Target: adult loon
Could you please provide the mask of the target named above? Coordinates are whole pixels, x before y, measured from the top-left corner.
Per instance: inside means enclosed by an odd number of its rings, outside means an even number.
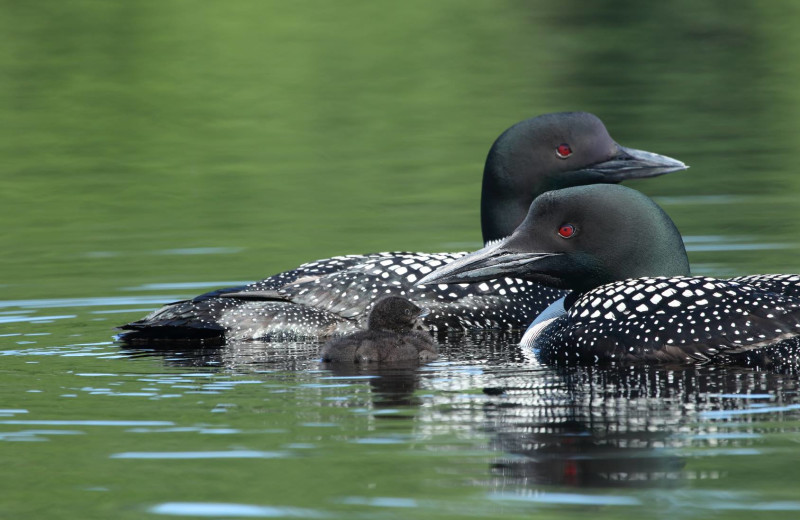
[[[513,276],[573,291],[563,301],[562,312],[552,312],[555,305],[532,325],[525,337],[545,362],[629,362],[634,361],[692,363],[716,361],[766,365],[798,362],[800,326],[800,277],[796,275],[761,275],[724,279],[690,276],[687,255],[679,232],[665,212],[644,194],[621,186],[595,185],[569,188],[543,194],[534,201],[525,220],[511,236],[500,243],[472,253],[423,278],[420,283],[472,282],[500,276]]]
[[[192,339],[225,338],[235,340],[280,338],[286,335],[314,336],[346,332],[359,329],[376,299],[387,294],[405,296],[432,310],[424,322],[432,330],[480,328],[518,328],[526,326],[530,319],[562,295],[560,291],[509,278],[472,285],[415,287],[414,282],[441,266],[461,257],[467,253],[426,253],[388,252],[374,254],[339,256],[308,263],[248,285],[217,290],[186,300],[168,304],[142,319],[119,327],[127,331],[120,339],[131,342],[159,339]],[[668,157],[620,146],[611,138],[601,120],[588,112],[546,114],[523,121],[505,131],[494,143],[487,157],[482,183],[481,222],[484,242],[488,243],[506,238],[524,218],[533,199],[542,192],[571,186],[598,183],[617,183],[627,179],[650,177],[684,169],[686,164]]]
[[[403,297],[388,296],[378,300],[373,306],[368,318],[367,330],[361,331],[345,336],[332,339],[323,346],[320,353],[323,362],[352,363],[379,363],[426,362],[438,358],[436,345],[429,334],[413,330],[417,326],[421,326],[421,320],[429,312]]]

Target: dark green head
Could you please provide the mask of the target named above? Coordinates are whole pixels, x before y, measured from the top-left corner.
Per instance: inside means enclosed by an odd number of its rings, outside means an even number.
[[[508,237],[524,218],[532,201],[539,195],[548,191],[575,186],[604,183],[618,183],[626,179],[645,178],[685,169],[685,164],[669,157],[624,147],[614,141],[599,118],[586,112],[550,113],[523,121],[505,131],[494,143],[487,158],[483,178],[481,209],[483,238],[485,242]]]
[[[689,275],[689,263],[681,237],[673,222],[663,210],[650,199],[637,191],[616,185],[592,185],[571,188],[545,193],[535,200],[522,224],[506,240],[468,255],[449,264],[420,280],[417,284],[473,282],[506,276],[526,279],[557,287],[583,292],[613,281],[640,277]]]

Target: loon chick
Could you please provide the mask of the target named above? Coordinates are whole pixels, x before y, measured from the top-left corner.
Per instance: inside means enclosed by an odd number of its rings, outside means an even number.
[[[395,296],[387,296],[377,301],[369,313],[367,330],[356,332],[346,336],[332,339],[323,346],[320,352],[323,362],[369,363],[368,362],[388,363],[407,362],[426,362],[438,358],[436,345],[428,334],[412,330],[416,326],[421,325],[421,320],[428,312],[406,298]]]
[[[471,282],[501,276],[513,276],[574,291],[563,300],[563,312],[551,312],[525,334],[544,362],[699,362],[716,361],[766,365],[798,361],[797,341],[787,341],[800,336],[800,277],[793,275],[759,275],[726,280],[689,275],[689,263],[680,234],[667,214],[647,196],[622,186],[596,185],[569,188],[544,194],[536,199],[523,223],[508,239],[462,258],[422,279],[420,283]]]
[[[316,336],[358,330],[376,299],[387,294],[405,296],[432,310],[424,323],[432,330],[483,328],[521,328],[563,293],[558,290],[508,278],[472,285],[415,287],[414,282],[441,266],[461,257],[467,253],[423,253],[389,252],[372,254],[340,256],[312,262],[248,285],[222,289],[164,306],[142,319],[119,327],[127,331],[120,339],[131,342],[159,339],[196,339],[219,338],[238,340],[279,338],[286,335]],[[617,183],[627,179],[650,177],[685,169],[685,163],[664,156],[620,146],[611,138],[602,122],[592,114],[575,112],[548,114],[523,121],[506,130],[494,143],[487,157],[482,183],[481,220],[484,242],[488,243],[506,238],[524,218],[533,199],[542,192],[571,186],[598,183]]]

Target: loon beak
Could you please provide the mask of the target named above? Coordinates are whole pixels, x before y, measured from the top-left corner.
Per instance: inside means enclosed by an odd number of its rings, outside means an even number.
[[[428,316],[431,311],[427,308],[421,308],[419,312],[413,322],[413,330],[419,330],[424,331],[428,329],[423,319]]]
[[[667,156],[641,150],[625,147],[617,144],[618,152],[612,159],[589,166],[575,173],[581,173],[598,175],[602,176],[604,182],[616,183],[631,179],[647,178],[687,169],[688,167],[685,163]]]
[[[440,268],[417,281],[415,285],[425,285],[435,283],[470,283],[494,279],[501,277],[520,277],[535,270],[534,265],[562,255],[558,253],[525,253],[511,250],[506,247],[507,239],[499,244],[491,245],[460,258]]]

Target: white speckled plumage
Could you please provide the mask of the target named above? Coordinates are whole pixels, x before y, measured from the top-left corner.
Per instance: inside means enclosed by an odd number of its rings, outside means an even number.
[[[323,336],[351,332],[363,327],[367,314],[376,300],[387,295],[404,296],[431,310],[424,323],[432,330],[495,329],[516,329],[526,326],[532,317],[563,295],[561,291],[525,281],[508,278],[477,284],[418,286],[412,285],[426,273],[467,253],[441,253],[435,254],[400,252],[365,255],[348,255],[304,264],[294,270],[221,294],[211,293],[211,297],[178,302],[161,308],[140,321],[149,328],[179,326],[186,322],[200,334],[204,331],[222,330],[228,339],[239,340],[256,339],[265,340],[299,336]],[[197,315],[208,316],[203,321],[190,319]]]
[[[535,344],[542,357],[550,361],[632,361],[703,362],[720,357],[729,357],[777,344],[800,334],[800,300],[734,281],[702,277],[658,277],[632,279],[603,285],[581,296],[563,317],[550,324],[542,333]],[[611,301],[617,294],[626,294],[627,298],[646,302],[637,307],[618,310],[611,316],[593,312],[593,303]]]

